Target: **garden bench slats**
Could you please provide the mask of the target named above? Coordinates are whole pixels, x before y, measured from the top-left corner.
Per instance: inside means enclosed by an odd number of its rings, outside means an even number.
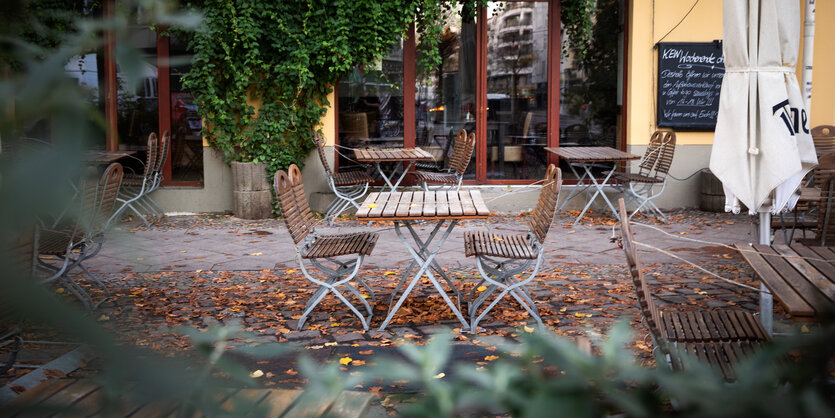
[[[422,208],[424,216],[436,216],[435,196],[436,197],[434,193],[424,193],[423,196],[423,203]],[[489,210],[484,212],[489,213]]]
[[[449,206],[450,215],[455,216],[460,216],[464,214],[458,193],[454,191],[450,192],[440,192],[447,194],[447,199]]]
[[[479,190],[470,190],[469,192],[477,212],[480,213],[488,213],[490,212],[486,205],[484,201]]]
[[[830,253],[832,252],[824,247],[815,247],[815,249],[801,245],[796,245],[790,248],[802,257],[806,257],[806,261],[823,274],[831,283],[835,283],[835,266],[833,266],[831,262],[823,261],[820,259],[831,259],[835,260],[835,254],[828,257],[826,253],[820,254],[814,250],[817,249],[825,249]]]
[[[423,212],[423,206],[424,192],[414,192],[412,195],[411,201],[407,215],[410,216],[420,216]]]
[[[675,370],[687,367],[687,362],[680,358],[680,352],[687,352],[692,357],[717,368],[729,382],[736,378],[733,372],[733,365],[745,354],[753,350],[748,347],[758,346],[761,341],[769,341],[770,337],[761,324],[751,313],[739,310],[704,311],[686,311],[658,310],[647,283],[639,261],[623,199],[619,199],[619,204],[623,247],[643,318],[647,325],[655,343],[663,352],[669,355],[670,366]]]
[[[444,193],[438,193],[435,195],[436,203],[436,215],[440,217],[446,216],[450,216],[450,212],[449,205],[447,199],[447,195]]]
[[[368,216],[368,215],[372,208],[366,204],[363,204],[357,211],[356,215],[358,218]],[[369,195],[366,201],[375,202],[380,194],[379,192],[373,192],[369,194]]]
[[[835,302],[835,286],[825,274],[814,267],[807,261],[795,253],[790,247],[783,245],[776,245],[772,247],[777,253],[785,256],[785,260],[789,262],[804,278],[810,282],[828,298],[830,302]],[[835,268],[828,268],[824,267],[823,271],[831,274],[835,274]]]
[[[832,306],[832,301],[827,299],[824,293],[799,272],[783,257],[767,257],[766,259],[769,263],[791,287],[795,289],[818,313],[826,310]],[[769,254],[778,255],[779,253],[771,247],[764,245],[754,245],[755,249],[764,254]]]
[[[392,192],[389,200],[386,204],[383,210],[382,215],[385,217],[393,217],[397,212],[398,205],[401,198],[403,194],[402,192]]]

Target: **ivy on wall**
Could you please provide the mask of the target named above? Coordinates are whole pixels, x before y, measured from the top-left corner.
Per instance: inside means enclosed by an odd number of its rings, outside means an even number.
[[[291,164],[303,162],[312,147],[311,135],[329,107],[327,97],[338,78],[356,66],[366,65],[382,58],[404,34],[410,23],[414,22],[426,48],[420,51],[418,65],[424,68],[436,68],[441,59],[440,52],[425,40],[440,40],[443,31],[442,18],[444,13],[460,3],[460,14],[473,16],[478,6],[486,6],[488,0],[461,0],[457,2],[438,0],[203,0],[191,2],[205,15],[203,28],[194,35],[191,42],[194,53],[193,65],[185,80],[199,105],[199,112],[206,122],[204,134],[212,147],[222,152],[227,161],[266,162],[270,174]],[[591,16],[594,0],[563,0],[563,15],[570,20],[566,27],[572,40],[582,40],[591,33]]]

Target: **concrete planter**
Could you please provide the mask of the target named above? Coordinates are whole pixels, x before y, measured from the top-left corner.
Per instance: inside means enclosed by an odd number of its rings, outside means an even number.
[[[265,163],[255,163],[231,162],[233,186],[234,210],[235,216],[244,219],[260,219],[269,218],[272,214],[272,196],[267,178]]]

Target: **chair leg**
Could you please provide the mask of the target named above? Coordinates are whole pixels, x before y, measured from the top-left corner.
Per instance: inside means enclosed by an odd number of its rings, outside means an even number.
[[[353,286],[346,286],[350,292],[354,293],[367,310],[368,316],[363,316],[359,311],[338,289],[339,286],[347,285],[349,281],[355,278],[365,285],[362,280],[356,277],[363,260],[364,256],[360,255],[354,260],[347,262],[341,262],[337,261],[338,267],[334,269],[326,267],[315,259],[311,259],[311,263],[319,270],[327,276],[326,280],[322,281],[315,278],[310,274],[302,259],[301,254],[297,251],[296,258],[302,272],[308,280],[320,286],[308,302],[297,327],[297,331],[302,328],[307,317],[312,311],[321,301],[328,292],[332,292],[357,316],[361,323],[364,330],[368,330],[373,311],[371,307]]]
[[[545,328],[537,308],[525,289],[525,285],[535,277],[541,264],[542,254],[540,250],[533,270],[526,279],[519,281],[512,277],[523,272],[529,267],[533,260],[525,260],[521,266],[506,270],[504,266],[507,262],[498,263],[494,260],[490,260],[485,257],[477,257],[477,265],[483,280],[491,285],[483,294],[479,296],[470,308],[471,325],[470,332],[473,333],[477,332],[479,322],[495,307],[502,298],[509,294],[536,320],[540,328]],[[499,289],[503,289],[479,315],[477,311],[480,307],[494,291]],[[488,265],[488,260],[497,264],[493,267]]]

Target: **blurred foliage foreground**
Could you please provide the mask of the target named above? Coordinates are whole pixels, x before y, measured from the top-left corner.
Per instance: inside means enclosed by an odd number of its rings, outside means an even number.
[[[489,414],[520,416],[598,416],[621,413],[627,416],[791,416],[834,417],[831,364],[835,330],[830,326],[816,327],[814,332],[783,338],[737,366],[738,382],[726,383],[717,373],[696,363],[688,371],[675,373],[663,366],[648,369],[637,364],[627,347],[629,329],[621,323],[595,345],[601,349],[597,356],[582,352],[574,342],[544,332],[524,333],[520,342],[489,341],[497,347],[496,359],[483,366],[452,363],[450,334],[440,334],[424,347],[402,345],[403,359],[375,358],[361,374],[343,372],[337,363],[321,365],[299,354],[299,370],[310,380],[300,402],[319,402],[361,384],[365,387],[407,380],[417,395],[397,408],[400,413],[421,416],[445,416]],[[99,47],[102,30],[113,30],[118,37],[124,33],[124,20],[118,13],[110,22],[74,16],[71,31],[56,36],[59,42],[45,46],[18,35],[14,24],[0,27],[0,40],[5,57],[0,78],[0,142],[16,141],[24,126],[47,117],[52,122],[52,147],[0,157],[0,237],[14,237],[36,222],[36,216],[66,209],[73,201],[65,182],[78,176],[81,170],[78,163],[87,135],[102,128],[102,120],[85,103],[76,83],[64,74],[64,65],[71,57]],[[25,317],[24,326],[36,324],[88,345],[100,360],[101,370],[95,380],[104,387],[103,408],[115,408],[119,399],[132,398],[136,401],[174,399],[181,402],[180,414],[189,416],[198,410],[208,415],[241,415],[239,411],[212,411],[211,395],[230,385],[258,387],[250,371],[223,355],[232,343],[236,353],[270,359],[288,355],[289,345],[240,343],[249,337],[234,326],[187,331],[203,360],[190,362],[176,358],[161,358],[140,348],[122,346],[98,325],[90,313],[56,298],[52,290],[11,267],[5,252],[0,251],[0,306]],[[199,17],[173,9],[166,3],[139,0],[149,22],[162,22],[187,28],[199,26]],[[7,0],[8,11],[28,10],[24,1]],[[138,71],[141,67],[137,52],[120,48],[119,54],[133,54],[135,66],[124,71]],[[235,407],[245,407],[248,403],[242,398]],[[136,5],[137,0],[119,3]]]

